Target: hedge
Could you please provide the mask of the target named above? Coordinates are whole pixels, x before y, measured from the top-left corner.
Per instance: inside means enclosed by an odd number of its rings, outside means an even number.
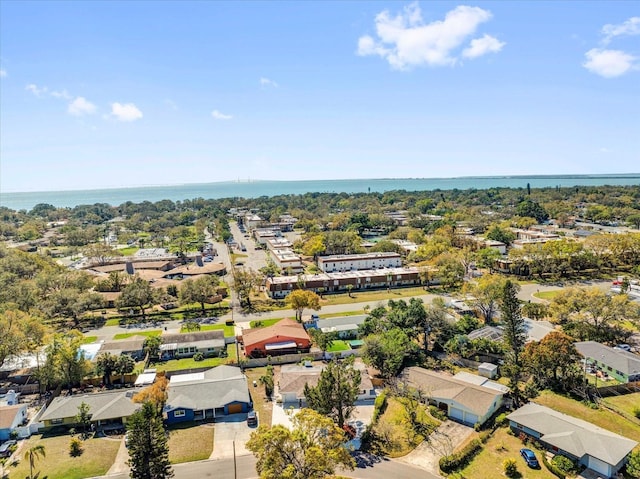
[[[442,457],[439,461],[439,469],[445,473],[449,473],[462,468],[469,464],[472,459],[482,450],[483,445],[491,435],[491,431],[483,431],[478,438],[474,439],[458,452],[450,455]]]
[[[384,413],[386,409],[387,405],[387,394],[385,389],[375,398],[374,405],[374,409],[372,417],[372,423],[376,423],[380,415]]]
[[[563,472],[558,468],[547,460],[546,456],[543,451],[541,455],[543,463],[548,470],[553,474],[560,479],[566,479],[566,476],[564,472]]]

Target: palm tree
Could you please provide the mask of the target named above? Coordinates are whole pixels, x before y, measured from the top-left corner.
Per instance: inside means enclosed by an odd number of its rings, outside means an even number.
[[[30,472],[29,479],[34,479],[33,471],[35,463],[37,459],[46,457],[45,446],[41,444],[32,447],[25,452],[24,458],[29,461],[30,468]]]

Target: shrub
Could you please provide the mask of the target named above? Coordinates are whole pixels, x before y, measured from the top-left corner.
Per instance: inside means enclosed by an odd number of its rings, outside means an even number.
[[[387,393],[384,389],[376,398],[374,402],[374,409],[372,419],[372,423],[376,423],[380,415],[381,415],[385,412],[387,405]]]
[[[551,464],[561,471],[566,474],[570,473],[576,470],[576,464],[568,458],[564,456],[558,454],[553,457],[551,461]]]
[[[508,458],[503,461],[503,468],[504,472],[507,477],[512,478],[516,477],[518,475],[517,464],[515,459],[511,458]]]
[[[640,407],[635,407],[633,410],[633,414],[636,418],[640,419]]]
[[[555,466],[548,461],[545,454],[541,454],[542,460],[543,463],[548,470],[553,474],[560,479],[566,479],[566,475]]]
[[[494,423],[495,427],[502,427],[507,426],[509,422],[507,418],[507,413],[501,413],[495,418]]]
[[[475,455],[481,451],[483,443],[488,438],[488,434],[482,442],[482,434],[480,439],[475,439],[470,442],[459,452],[446,456],[441,457],[439,463],[440,469],[445,473],[449,473],[462,468],[469,464]]]
[[[84,451],[84,449],[82,443],[80,439],[73,437],[75,438],[71,438],[69,446],[69,453],[71,457],[79,457]]]
[[[442,410],[434,406],[429,406],[429,411],[431,415],[432,416],[437,419],[442,421],[446,421],[447,419],[447,414]]]
[[[204,354],[201,352],[196,352],[193,357],[194,361],[203,361],[204,359]]]

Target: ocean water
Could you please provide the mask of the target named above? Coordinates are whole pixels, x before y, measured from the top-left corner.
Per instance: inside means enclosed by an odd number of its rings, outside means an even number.
[[[15,210],[28,210],[40,203],[45,203],[60,207],[72,207],[85,204],[104,203],[116,206],[128,201],[136,203],[147,201],[153,202],[165,199],[174,201],[198,198],[212,199],[242,197],[247,198],[316,192],[347,193],[382,192],[394,190],[404,190],[411,191],[485,189],[496,187],[525,188],[528,182],[532,188],[562,186],[560,187],[615,185],[640,185],[640,173],[636,174],[604,175],[515,176],[489,177],[379,179],[283,181],[262,181],[228,182],[105,189],[63,191],[0,193],[0,205]]]

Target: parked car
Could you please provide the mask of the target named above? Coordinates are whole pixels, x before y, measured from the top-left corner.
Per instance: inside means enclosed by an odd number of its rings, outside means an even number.
[[[256,411],[250,411],[247,416],[247,425],[250,426],[257,426],[258,424],[258,419]]]
[[[532,450],[527,448],[520,449],[520,453],[529,467],[536,469],[540,468],[540,466],[535,454]]]
[[[17,443],[17,441],[13,440],[9,440],[5,442],[0,446],[0,457],[4,458],[8,458],[13,452]]]
[[[615,346],[614,349],[620,350],[628,352],[631,352],[632,349],[630,345],[626,344],[619,344]]]

